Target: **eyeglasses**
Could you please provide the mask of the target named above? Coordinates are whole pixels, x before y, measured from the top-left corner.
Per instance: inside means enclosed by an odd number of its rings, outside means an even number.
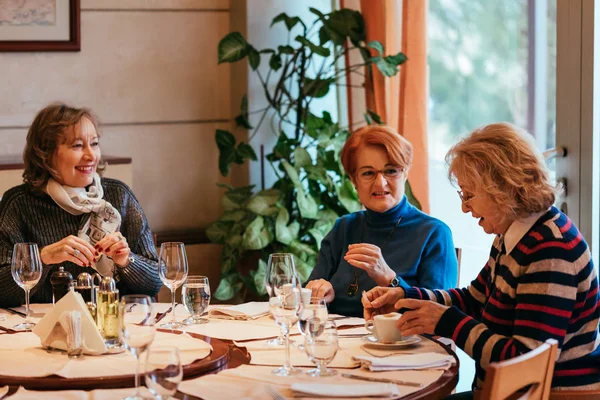
[[[375,181],[380,172],[388,182],[400,178],[405,169],[398,167],[389,167],[382,170],[370,169],[364,169],[356,174],[356,179],[363,183],[369,183]]]
[[[464,194],[462,190],[457,190],[457,192],[460,198],[462,203],[466,205],[474,198],[475,198],[475,195],[472,195],[468,196]]]

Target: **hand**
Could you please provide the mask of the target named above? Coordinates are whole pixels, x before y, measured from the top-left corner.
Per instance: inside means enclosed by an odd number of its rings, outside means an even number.
[[[405,308],[411,311],[405,311],[397,322],[397,326],[401,331],[403,336],[408,336],[418,334],[434,334],[437,325],[442,315],[449,307],[430,300],[404,299],[400,299],[395,304],[396,309]]]
[[[388,266],[383,257],[380,248],[375,245],[363,243],[349,245],[349,250],[343,258],[352,266],[365,270],[371,279],[375,281],[378,286],[388,286],[390,282],[397,274]]]
[[[103,252],[106,256],[110,257],[117,266],[123,268],[127,266],[129,262],[130,250],[126,238],[119,232],[114,232],[108,235],[107,235],[97,243],[95,247],[99,252]]]
[[[68,261],[83,267],[89,267],[94,260],[97,253],[93,247],[86,241],[76,236],[70,235],[57,242],[44,247],[41,251],[40,256],[42,262],[47,265],[52,264],[56,264]]]
[[[393,288],[387,287],[376,287],[367,292],[363,292],[361,300],[364,310],[364,320],[371,320],[375,315],[384,314],[396,311],[395,305],[400,299],[404,298],[405,294],[404,289],[400,287]]]
[[[310,281],[306,284],[305,288],[312,290],[312,297],[323,298],[325,299],[326,303],[332,302],[335,297],[335,293],[331,283],[323,279],[314,280]]]

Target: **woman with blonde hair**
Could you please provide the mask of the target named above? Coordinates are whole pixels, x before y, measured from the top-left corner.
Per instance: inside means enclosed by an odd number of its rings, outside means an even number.
[[[449,288],[456,284],[458,267],[450,229],[442,222],[421,212],[409,203],[404,193],[405,184],[413,157],[412,145],[394,130],[385,126],[367,126],[353,133],[342,148],[341,158],[345,171],[350,176],[365,210],[346,215],[338,219],[333,228],[323,240],[317,263],[307,285],[316,297],[324,297],[330,305],[330,312],[361,317],[363,310],[360,300],[361,292],[377,286],[403,287],[408,288],[415,285],[430,288]]]
[[[128,186],[117,180],[100,177],[101,167],[100,135],[96,118],[88,109],[71,107],[60,102],[46,107],[37,114],[29,129],[23,156],[25,165],[24,183],[7,191],[0,202],[0,307],[17,306],[24,302],[24,294],[11,277],[11,259],[14,243],[33,242],[38,243],[43,270],[40,282],[31,290],[32,302],[45,303],[52,302],[52,289],[49,276],[61,266],[75,277],[82,272],[97,272],[114,277],[121,294],[140,293],[155,296],[161,286],[157,268],[157,256],[149,226],[141,206]]]
[[[446,156],[450,178],[458,185],[464,213],[470,212],[485,232],[496,235],[487,264],[467,288],[446,291],[417,288],[376,288],[366,294],[363,303],[367,320],[376,314],[402,308],[407,309],[397,323],[403,335],[430,333],[450,338],[476,361],[475,387],[481,387],[489,363],[509,359],[532,350],[551,337],[559,342],[559,351],[552,384],[553,388],[577,390],[600,389],[600,340],[598,329],[600,313],[597,275],[588,246],[581,234],[569,218],[554,206],[555,190],[550,181],[544,161],[527,133],[508,123],[496,123],[478,129],[454,146]],[[458,397],[467,399],[471,392]]]

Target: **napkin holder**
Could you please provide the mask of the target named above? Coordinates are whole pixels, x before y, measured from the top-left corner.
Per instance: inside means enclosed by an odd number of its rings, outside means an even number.
[[[54,348],[67,351],[67,332],[65,328],[61,323],[61,318],[64,312],[73,311],[79,311],[81,315],[81,327],[83,334],[83,350],[84,354],[97,355],[108,352],[105,342],[97,328],[96,324],[89,313],[88,308],[80,293],[69,291],[65,296],[58,301],[55,305],[36,325],[32,331],[39,337],[43,348]]]

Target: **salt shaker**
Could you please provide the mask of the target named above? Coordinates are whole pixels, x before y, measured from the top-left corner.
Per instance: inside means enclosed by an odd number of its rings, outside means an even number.
[[[67,271],[65,271],[63,266],[59,266],[58,270],[53,273],[50,277],[50,281],[52,286],[53,300],[53,304],[59,301],[69,290],[70,285],[73,278],[71,274]]]

